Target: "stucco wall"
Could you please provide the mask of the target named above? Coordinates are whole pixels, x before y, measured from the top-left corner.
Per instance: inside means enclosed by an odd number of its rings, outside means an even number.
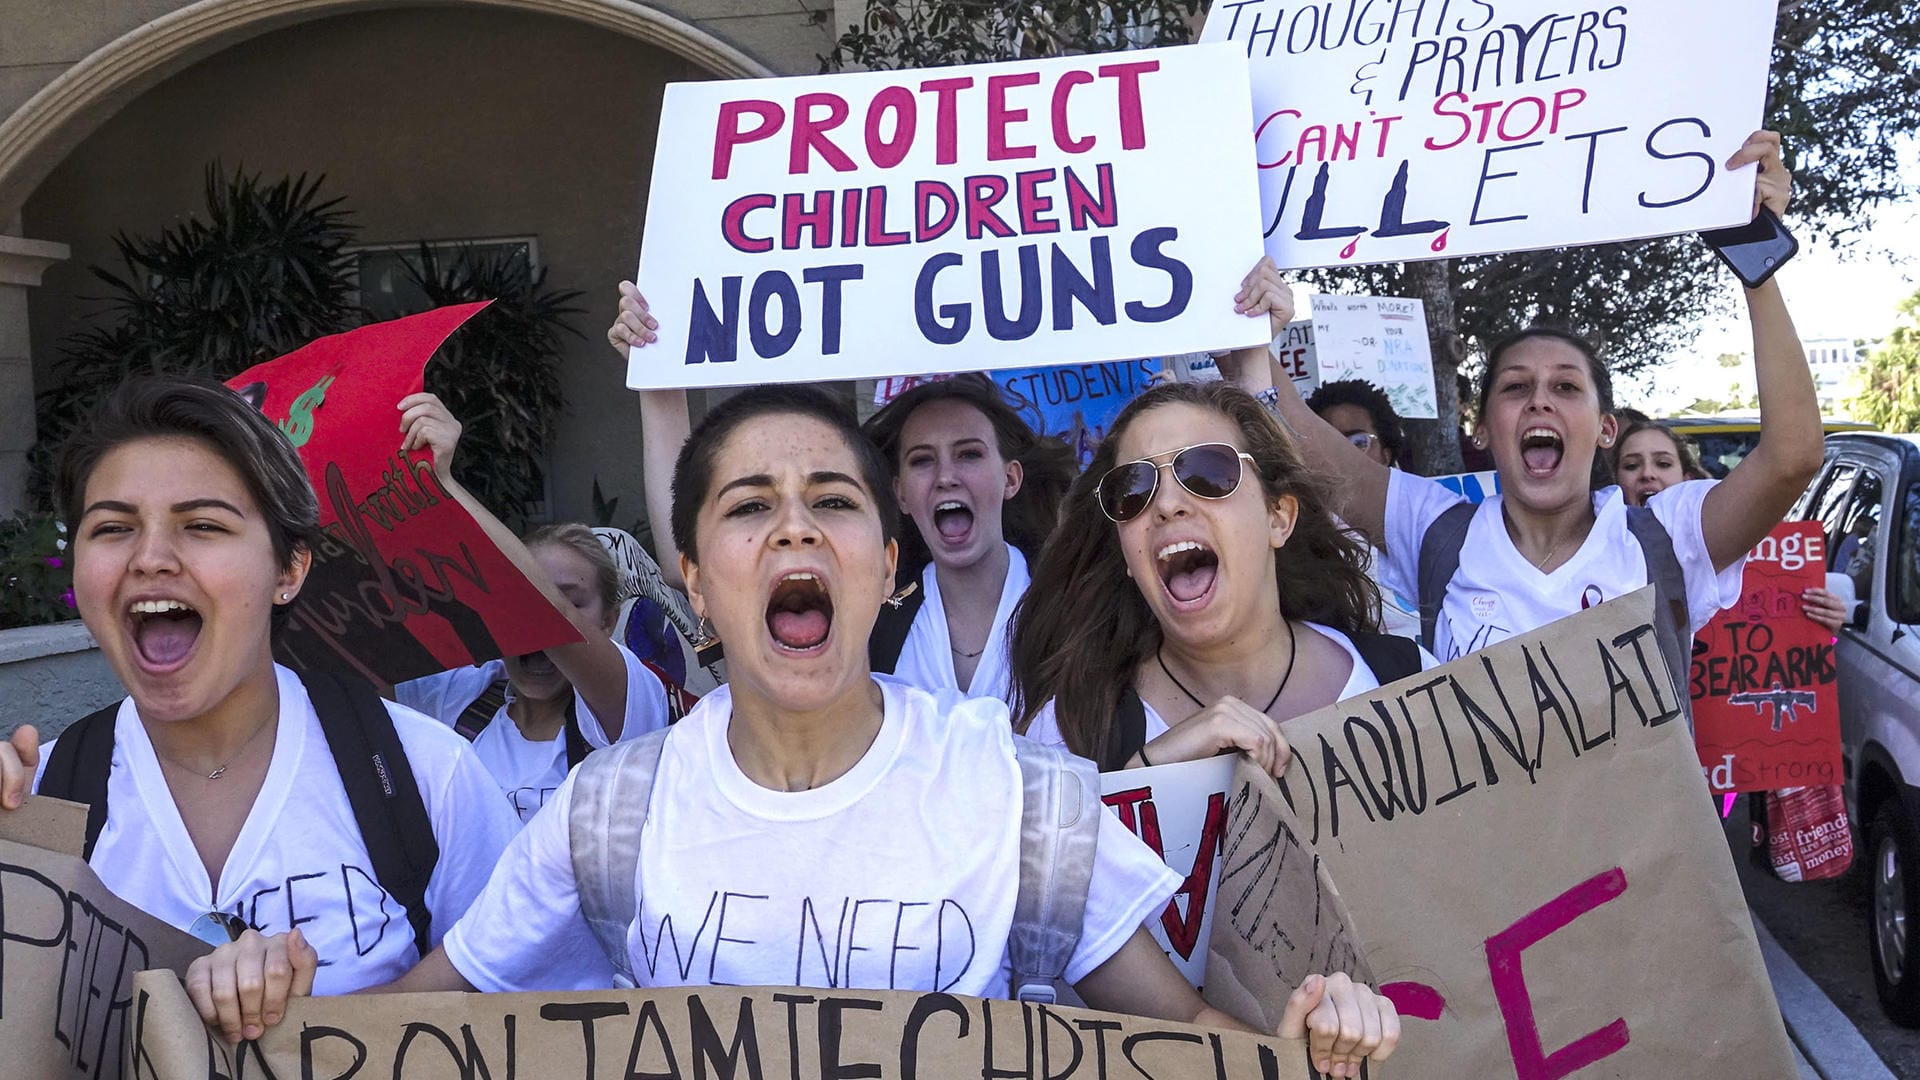
[[[50,626],[0,631],[0,704],[0,738],[10,734],[21,724],[35,724],[42,740],[51,739],[72,722],[125,695],[122,688],[84,628],[78,621]]]
[[[534,234],[554,287],[582,289],[587,313],[574,321],[582,337],[570,342],[562,380],[570,406],[551,456],[555,512],[564,518],[588,515],[593,478],[622,499],[622,519],[638,515],[641,505],[637,405],[603,336],[615,310],[614,282],[634,272],[663,84],[705,76],[690,64],[664,51],[569,20],[470,7],[439,7],[339,16],[268,34],[206,59],[141,95],[72,153],[26,202],[25,233],[71,244],[72,259],[50,271],[31,299],[36,383],[49,387],[56,343],[76,326],[98,290],[86,265],[113,261],[112,234],[120,229],[146,233],[203,205],[202,170],[211,159],[269,174],[326,173],[326,191],[347,197],[365,243]]]

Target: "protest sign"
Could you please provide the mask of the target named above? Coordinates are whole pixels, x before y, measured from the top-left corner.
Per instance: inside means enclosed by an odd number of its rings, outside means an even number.
[[[510,654],[524,654],[580,639],[572,625],[487,537],[478,522],[438,483],[429,452],[402,453],[397,402],[422,389],[426,363],[444,339],[484,306],[478,303],[440,309],[327,337],[235,376],[227,384],[249,399],[294,442],[319,498],[323,537],[286,626],[276,637],[276,658],[290,667],[343,670],[386,685]]]
[[[1219,0],[1211,9],[1201,40],[1234,43],[1252,63],[1253,123],[1267,251],[1283,269],[1448,257],[1650,237],[1744,223],[1751,213],[1754,171],[1721,168],[1761,121],[1775,12],[1775,0],[1629,0],[1585,7],[1548,0],[1474,0],[1458,3],[1289,2],[1285,0]]]
[[[1230,803],[1215,954],[1249,925],[1235,910],[1239,836],[1278,848],[1269,825],[1249,830],[1244,818],[1281,802],[1298,821],[1287,829],[1315,856],[1346,906],[1345,922],[1371,975],[1401,1009],[1405,1035],[1391,1065],[1414,1077],[1658,1076],[1684,1061],[1688,1077],[1728,1079],[1794,1075],[1789,1048],[1742,896],[1654,636],[1652,590],[1645,589],[1283,725],[1294,755],[1281,781]],[[1313,939],[1324,908],[1268,902],[1253,929],[1272,919],[1266,938]]]
[[[156,971],[137,978],[128,1071],[129,1080],[204,1080],[209,1077],[407,1078],[540,1076],[543,1080],[631,1080],[666,1077],[819,1080],[885,1076],[913,1080],[981,1080],[984,1076],[1084,1080],[1154,1077],[1211,1080],[1306,1080],[1306,1043],[1040,1004],[888,991],[716,987],[542,994],[418,994],[298,999],[262,1039],[233,1050],[202,1026],[177,978]]]
[[[1825,539],[1819,522],[1787,522],[1779,525],[1750,553],[1744,567],[1740,602],[1718,613],[1694,639],[1690,680],[1698,758],[1712,790],[1719,793],[1841,783],[1842,771],[1833,634],[1803,614],[1799,595],[1806,589],[1824,586]]]
[[[1148,388],[1161,363],[1150,358],[1099,363],[1013,369],[985,372],[1002,390],[1007,402],[1034,432],[1060,439],[1076,452],[1081,468],[1085,468],[1123,407]],[[946,374],[893,376],[875,381],[874,405],[883,406],[915,386],[952,377]]]
[[[1386,393],[1395,410],[1403,418],[1436,418],[1438,414],[1429,340],[1422,302],[1416,299],[1315,294],[1311,303],[1313,362],[1313,386],[1354,379],[1371,383]]]
[[[1246,69],[1235,46],[1221,44],[915,71],[877,71],[797,78],[672,84],[666,90],[637,280],[660,324],[658,344],[632,353],[627,382],[636,388],[753,384],[1086,362],[1259,343],[1266,323],[1231,310],[1241,279],[1260,256]]]
[[[1156,921],[1149,919],[1147,928],[1187,980],[1197,987],[1205,986],[1209,939],[1220,872],[1218,861],[1226,822],[1226,802],[1234,771],[1234,756],[1218,757],[1101,774],[1103,804],[1185,880]]]
[[[38,846],[45,840],[63,845],[74,828],[84,830],[85,808],[48,798],[31,797],[20,810],[0,814],[0,1044],[6,1056],[0,1071],[9,1076],[113,1080],[120,1077],[137,972],[154,967],[181,973],[207,946],[116,898],[78,856]]]

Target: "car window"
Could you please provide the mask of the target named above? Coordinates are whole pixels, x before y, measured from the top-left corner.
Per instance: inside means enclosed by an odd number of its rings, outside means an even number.
[[[1884,500],[1884,485],[1873,468],[1860,469],[1852,491],[1842,506],[1840,522],[1840,540],[1835,552],[1833,569],[1852,578],[1856,597],[1866,599],[1872,598],[1873,572],[1876,561],[1882,556],[1879,547],[1882,542],[1878,529]]]
[[[1920,622],[1920,477],[1916,477],[1905,487],[1902,513],[1898,521],[1897,560],[1893,567],[1893,614],[1898,621],[1904,623]]]
[[[1831,556],[1828,570],[1843,573],[1838,551],[1843,535],[1841,516],[1858,467],[1850,462],[1841,461],[1834,464],[1820,489],[1810,504],[1815,509],[1809,520],[1821,521],[1827,543],[1826,547]]]
[[[1750,433],[1732,432],[1689,434],[1689,439],[1693,442],[1702,465],[1713,478],[1724,478],[1757,444],[1759,436],[1757,432]]]

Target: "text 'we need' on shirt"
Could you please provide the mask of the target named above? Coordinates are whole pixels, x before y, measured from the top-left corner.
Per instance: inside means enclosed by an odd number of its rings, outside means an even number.
[[[1005,704],[985,699],[937,696],[880,676],[884,714],[879,734],[847,773],[812,791],[786,792],[760,787],[741,771],[729,747],[730,696],[725,686],[707,696],[667,737],[643,832],[636,887],[641,907],[626,940],[633,970],[641,986],[770,985],[950,992],[991,998],[1008,995],[1007,944],[1019,878],[1021,779]],[[471,984],[488,991],[549,989],[579,985],[564,974],[593,967],[605,987],[614,977],[581,913],[568,840],[572,777],[513,842],[484,893],[446,940],[449,959]],[[1066,976],[1076,982],[1111,957],[1150,915],[1162,909],[1181,879],[1112,816],[1103,813],[1082,935]]]
[[[107,818],[88,863],[116,896],[182,930],[213,909],[231,914],[268,936],[298,927],[320,957],[314,993],[339,994],[393,981],[420,960],[406,911],[374,877],[373,866],[317,716],[297,674],[275,665],[280,708],[271,760],[263,783],[216,882],[210,879],[173,799],[151,740],[131,698],[122,702],[115,723]],[[412,709],[389,702],[388,710],[419,788],[441,853],[425,891],[433,941],[438,942],[480,892],[518,825],[509,806],[462,736]],[[41,748],[42,770],[50,756],[50,744]]]

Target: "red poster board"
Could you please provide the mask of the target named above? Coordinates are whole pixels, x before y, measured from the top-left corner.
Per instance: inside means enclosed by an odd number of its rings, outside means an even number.
[[[439,345],[485,302],[444,308],[324,338],[237,375],[227,384],[256,404],[295,443],[319,497],[323,541],[317,546],[308,578],[276,642],[276,658],[294,669],[332,669],[391,684],[510,654],[522,654],[580,640],[576,630],[486,536],[479,524],[438,484],[429,452],[402,453],[398,401],[423,389],[425,366]]]
[[[1826,557],[1823,534],[1818,522],[1791,522],[1778,525],[1747,558],[1740,602],[1720,612],[1695,639],[1691,667],[1691,692],[1699,760],[1714,792],[1756,791],[1842,782],[1833,634],[1802,614],[1800,595],[1804,589],[1823,586]]]

